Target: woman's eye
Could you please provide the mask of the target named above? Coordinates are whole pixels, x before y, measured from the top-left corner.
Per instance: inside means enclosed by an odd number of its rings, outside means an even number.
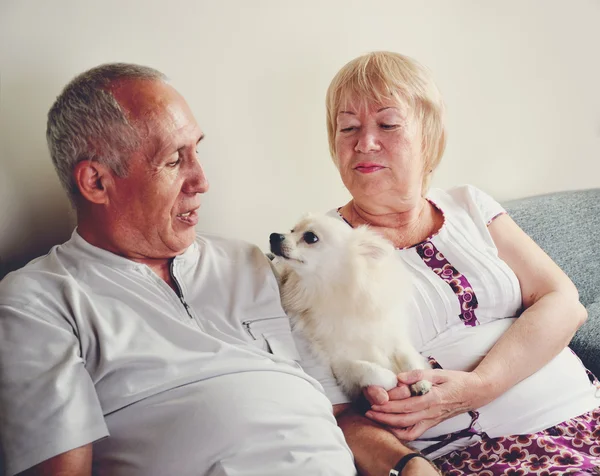
[[[316,243],[319,239],[313,232],[308,231],[303,234],[303,240],[308,244],[312,244]]]
[[[379,126],[383,129],[390,130],[397,128],[399,126],[396,124],[382,124]]]
[[[340,131],[341,132],[343,133],[350,132],[356,129],[356,127],[354,126],[346,126],[348,127],[341,128]]]

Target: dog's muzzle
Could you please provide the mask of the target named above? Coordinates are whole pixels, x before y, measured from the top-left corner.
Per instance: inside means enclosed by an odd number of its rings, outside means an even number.
[[[285,239],[285,235],[277,233],[272,233],[269,239],[271,252],[278,256],[283,256],[282,244]]]

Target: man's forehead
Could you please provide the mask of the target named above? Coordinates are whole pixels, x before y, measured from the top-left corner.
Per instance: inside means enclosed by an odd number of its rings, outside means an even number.
[[[121,106],[130,122],[137,130],[143,141],[142,152],[148,161],[153,162],[160,161],[166,155],[182,147],[193,143],[195,145],[203,134],[194,117],[185,99],[171,86],[161,81],[151,80],[124,80],[112,86],[110,91]]]
[[[142,119],[166,108],[174,101],[184,101],[180,94],[171,86],[164,82],[156,80],[138,79],[124,79],[112,83],[109,89],[113,96],[124,110],[129,119],[136,120]]]

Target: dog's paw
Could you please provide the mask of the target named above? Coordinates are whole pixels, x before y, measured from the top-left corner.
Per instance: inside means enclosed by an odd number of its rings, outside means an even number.
[[[432,386],[432,383],[426,380],[422,380],[410,386],[411,391],[412,395],[423,395],[429,392]]]
[[[373,385],[383,387],[387,391],[388,391],[397,386],[398,382],[397,376],[391,370],[380,368],[375,371],[371,373],[363,384],[364,387]]]

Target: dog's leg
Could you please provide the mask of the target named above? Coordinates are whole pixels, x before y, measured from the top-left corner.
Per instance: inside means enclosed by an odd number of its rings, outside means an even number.
[[[404,342],[400,349],[397,349],[393,357],[398,372],[405,372],[420,369],[428,369],[430,367],[426,359],[419,354],[414,347],[407,342]],[[432,386],[431,382],[425,380],[421,380],[410,386],[412,395],[422,395],[428,393]]]
[[[380,386],[387,390],[394,388],[398,382],[396,375],[390,370],[368,361],[360,360],[339,360],[331,363],[331,367],[334,374],[343,389],[353,398],[359,395],[364,387],[372,385]]]

